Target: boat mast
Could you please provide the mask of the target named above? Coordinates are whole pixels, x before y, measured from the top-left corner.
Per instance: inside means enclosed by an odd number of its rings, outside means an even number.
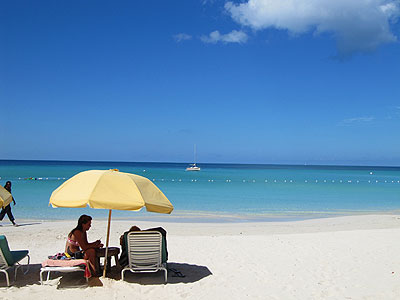
[[[194,144],[194,165],[196,165],[196,144]]]

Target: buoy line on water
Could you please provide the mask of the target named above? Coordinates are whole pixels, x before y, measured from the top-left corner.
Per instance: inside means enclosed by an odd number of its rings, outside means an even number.
[[[400,180],[386,179],[365,180],[355,179],[304,179],[300,180],[290,179],[244,179],[240,180],[238,179],[234,180],[230,179],[190,179],[174,178],[170,179],[166,178],[148,178],[152,181],[155,182],[159,181],[164,182],[174,182],[178,183],[193,182],[202,182],[217,183],[221,182],[226,183],[236,183],[240,182],[245,183],[256,183],[279,184],[297,184],[304,183],[327,184],[335,183],[354,184],[358,184],[362,183],[375,184],[377,183],[382,184],[399,184]],[[65,180],[70,179],[65,177],[17,177],[15,178],[8,178],[8,180],[16,180],[39,181],[54,181]]]

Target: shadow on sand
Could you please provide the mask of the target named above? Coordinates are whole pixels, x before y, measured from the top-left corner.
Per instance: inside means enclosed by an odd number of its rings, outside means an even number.
[[[167,284],[186,283],[192,283],[200,280],[208,276],[212,275],[212,273],[206,266],[202,266],[183,263],[178,263],[172,262],[168,264],[168,280]],[[125,281],[131,283],[136,283],[144,285],[151,285],[164,284],[164,272],[160,271],[156,273],[148,273],[136,274],[126,271],[125,274]],[[121,280],[120,272],[114,279]]]
[[[34,223],[18,223],[18,226],[15,227],[19,227],[28,226],[41,224],[40,222],[36,222]],[[0,227],[14,227],[14,225],[10,224],[8,224],[4,225],[0,224]]]
[[[205,266],[194,265],[190,264],[173,262],[168,264],[168,280],[167,284],[188,283],[192,283],[200,280],[208,276],[212,275],[211,271]],[[57,289],[74,288],[85,288],[89,285],[85,278],[82,276],[82,272],[63,273],[57,272],[52,272],[51,274],[50,281],[44,284],[57,285]],[[40,275],[41,264],[30,264],[28,272],[24,275],[23,271],[26,271],[26,266],[24,266],[18,270],[17,279],[18,280],[14,281],[14,268],[8,270],[11,286],[20,287],[37,284],[40,284]],[[143,285],[154,285],[165,284],[164,279],[164,272],[135,274],[128,271],[125,274],[125,281],[129,283],[135,283]],[[121,280],[121,270],[114,267],[107,273],[107,277],[116,280]],[[6,282],[3,274],[0,274],[0,288],[6,287]],[[46,281],[47,273],[43,274],[43,280]]]
[[[17,279],[18,280],[14,281],[14,268],[9,269],[8,273],[11,285],[11,286],[16,287],[22,287],[30,285],[40,284],[40,270],[42,266],[41,264],[30,264],[28,272],[25,275],[24,273],[27,269],[28,265],[23,265],[18,271],[17,275]],[[49,282],[44,284],[57,285],[57,289],[68,288],[85,288],[89,285],[86,280],[82,275],[82,272],[64,273],[56,272],[52,272]],[[5,277],[3,274],[0,274],[0,288],[7,288]],[[46,281],[47,277],[47,271],[43,276],[43,280]]]
[[[15,270],[16,269],[12,268],[7,271],[10,281],[11,286],[17,287],[21,287],[34,284],[40,284],[39,275],[41,264],[31,264],[29,265],[21,265],[23,266],[18,269],[17,275],[17,279],[15,282],[14,279]],[[5,276],[4,274],[0,274],[0,287],[7,287],[6,283]],[[23,273],[26,271],[28,272],[26,274]],[[28,271],[27,270],[29,267]]]

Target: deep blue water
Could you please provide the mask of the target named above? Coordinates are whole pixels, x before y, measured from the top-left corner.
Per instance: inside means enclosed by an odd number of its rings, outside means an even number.
[[[400,167],[299,166],[281,165],[200,164],[201,172],[185,172],[186,164],[172,163],[83,162],[61,161],[0,161],[0,184],[4,185],[7,180],[13,181],[13,193],[18,205],[12,208],[16,219],[74,219],[82,213],[88,213],[95,217],[104,218],[108,215],[105,210],[53,208],[48,206],[50,194],[64,181],[79,172],[92,169],[108,169],[115,168],[125,172],[133,173],[147,177],[155,183],[171,201],[175,208],[172,216],[189,218],[200,215],[208,215],[213,218],[218,215],[231,216],[235,218],[259,220],[274,218],[304,218],[348,214],[400,211]],[[113,211],[113,218],[150,217],[155,214]]]

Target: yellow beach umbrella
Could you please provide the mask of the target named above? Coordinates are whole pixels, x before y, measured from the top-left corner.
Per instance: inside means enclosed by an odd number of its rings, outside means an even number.
[[[50,204],[54,207],[68,207],[83,208],[87,206],[92,208],[105,209],[109,210],[108,224],[106,242],[106,258],[108,253],[108,247],[111,216],[112,209],[138,211],[145,206],[147,211],[168,214],[172,212],[173,206],[164,194],[147,178],[137,175],[121,172],[117,170],[92,170],[79,173],[66,181],[55,190],[53,192],[50,198]],[[103,277],[106,273],[106,269],[107,259],[105,259]]]
[[[0,185],[0,207],[5,207],[12,202],[13,197],[12,197],[11,193],[8,192],[4,187]]]

